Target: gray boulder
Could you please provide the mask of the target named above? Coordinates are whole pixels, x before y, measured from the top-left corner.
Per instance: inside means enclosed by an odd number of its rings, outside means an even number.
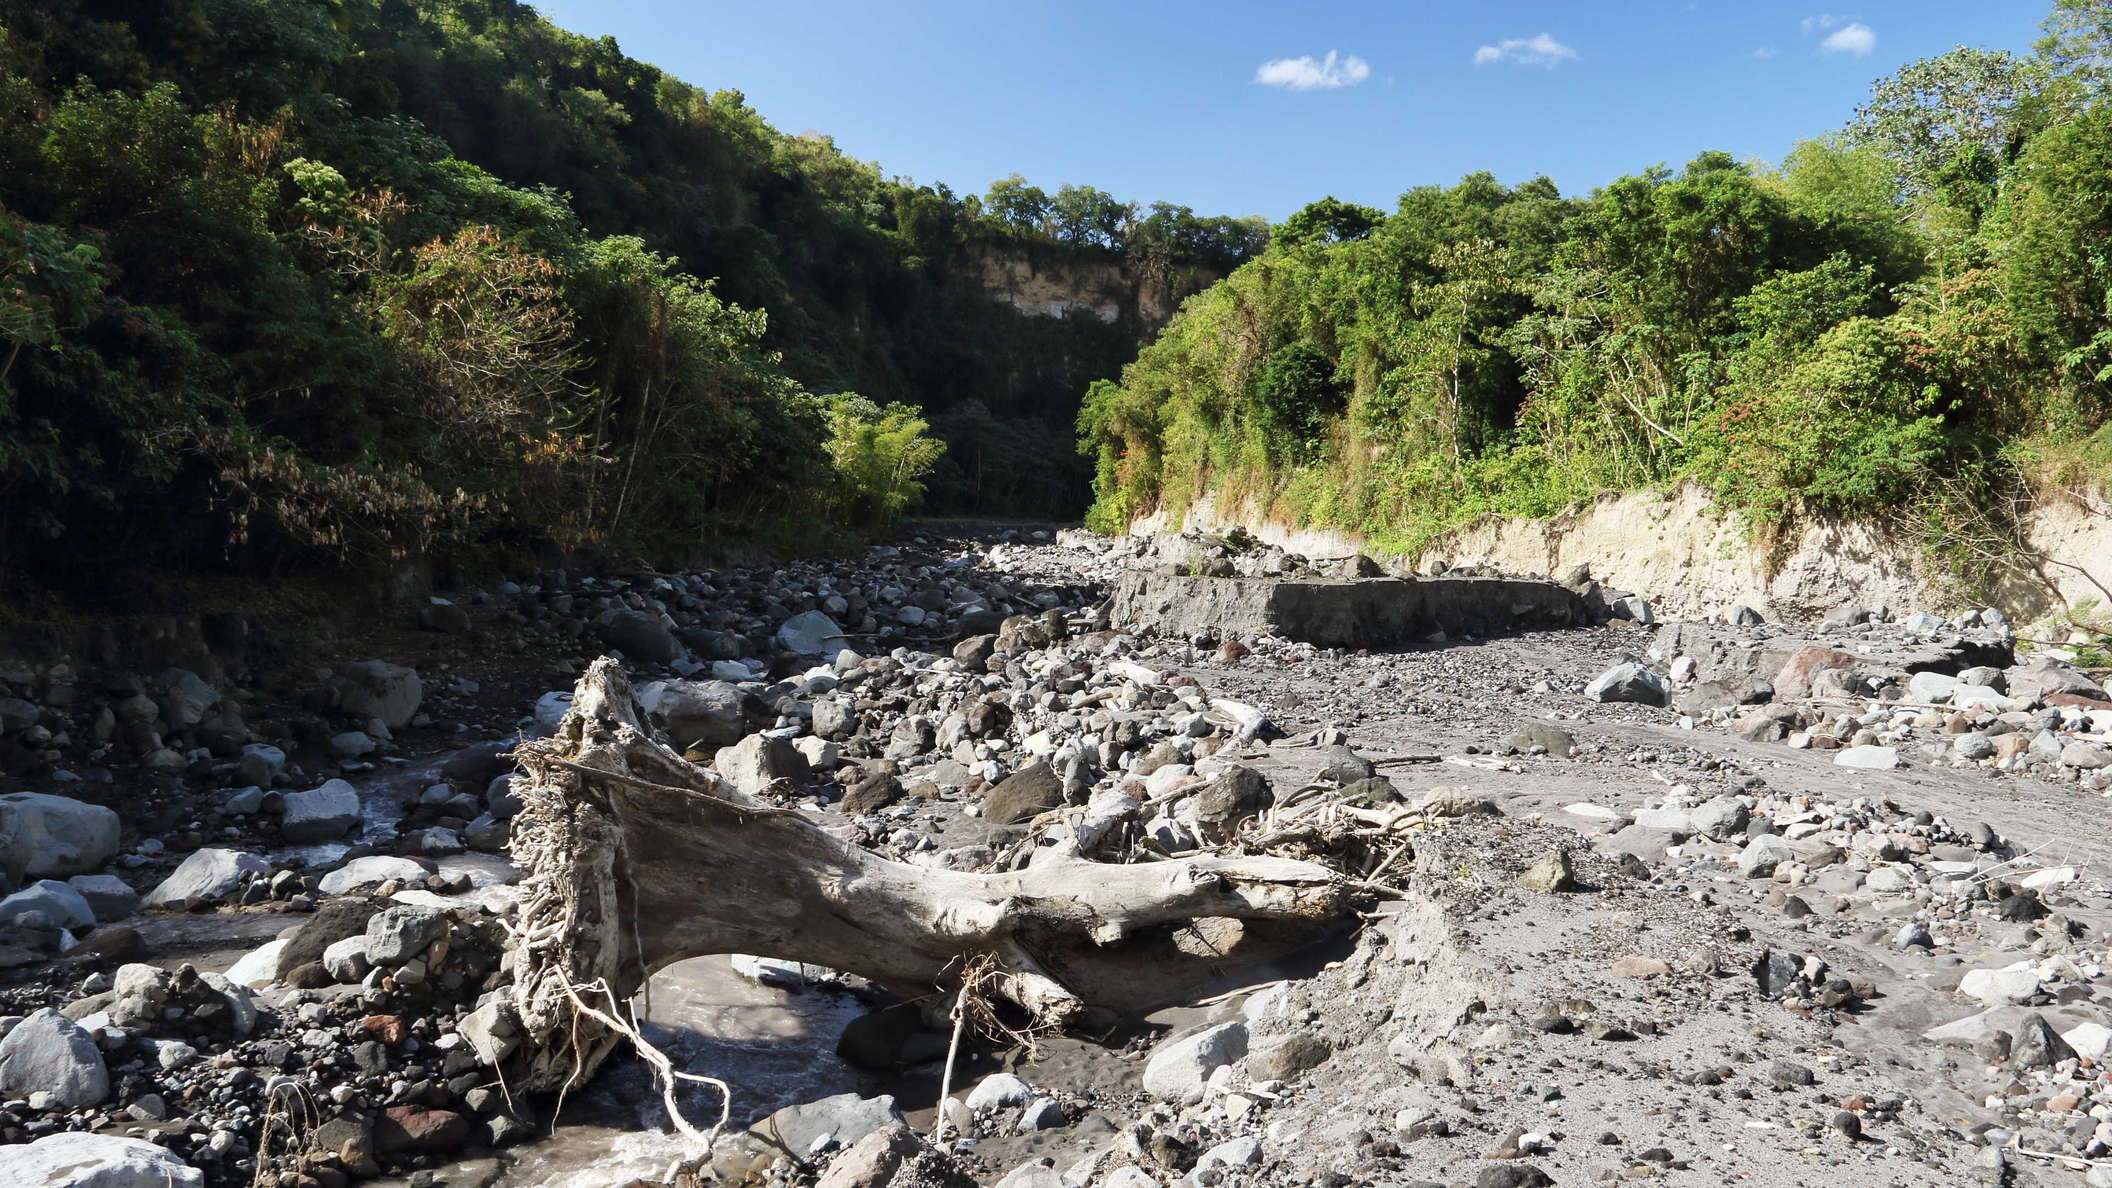
[[[1691,823],[1696,831],[1718,841],[1730,840],[1743,834],[1751,819],[1750,810],[1740,801],[1730,796],[1721,796],[1710,799],[1689,813]]]
[[[1236,1021],[1211,1027],[1178,1040],[1160,1044],[1151,1057],[1143,1073],[1143,1089],[1153,1097],[1176,1104],[1192,1104],[1201,1100],[1209,1078],[1219,1067],[1237,1062],[1247,1054],[1248,1031],[1245,1023]]]
[[[17,877],[61,877],[98,870],[116,854],[120,840],[120,820],[115,810],[48,793],[20,792],[0,796],[0,870]]]
[[[13,1188],[203,1188],[204,1174],[167,1148],[141,1139],[77,1131],[53,1133],[30,1143],[0,1147],[0,1183]]]
[[[322,877],[318,885],[322,893],[333,896],[346,894],[392,880],[415,885],[422,883],[429,873],[426,867],[409,858],[384,855],[373,855],[356,859]]]
[[[251,743],[243,746],[237,764],[237,772],[245,782],[260,787],[269,787],[285,769],[287,757],[281,748],[265,743]]]
[[[841,627],[827,615],[819,611],[806,611],[788,618],[775,633],[776,642],[783,650],[806,656],[833,655],[842,645],[844,637]]]
[[[1867,770],[1891,770],[1899,765],[1898,749],[1892,747],[1875,745],[1859,745],[1840,750],[1835,754],[1834,765]]]
[[[47,879],[38,881],[0,900],[0,923],[14,923],[40,919],[45,925],[70,929],[91,928],[96,921],[95,914],[83,896],[73,887],[65,883]]]
[[[713,766],[718,773],[738,790],[750,796],[759,796],[782,780],[796,788],[803,784],[808,774],[805,760],[788,739],[771,737],[759,733],[750,735],[734,745],[720,749],[714,757]]]
[[[1643,665],[1634,661],[1623,661],[1601,674],[1585,687],[1585,695],[1598,702],[1623,702],[1662,706],[1667,704],[1669,691],[1662,679]]]
[[[335,981],[342,984],[353,984],[365,977],[371,965],[367,952],[367,937],[363,934],[343,938],[325,947],[321,960],[324,968]]]
[[[738,742],[745,732],[740,689],[727,682],[666,681],[647,686],[640,698],[647,711],[659,718],[675,746],[684,749],[695,747],[717,748]]]
[[[226,849],[204,848],[193,852],[141,901],[144,907],[182,910],[193,903],[217,902],[227,897],[249,876],[271,874],[271,862],[258,855]]]
[[[1794,854],[1790,846],[1782,837],[1772,834],[1764,834],[1752,838],[1741,853],[1738,862],[1740,871],[1746,878],[1763,878],[1771,876],[1780,864],[1794,860]]]
[[[283,834],[288,842],[303,843],[330,840],[341,837],[361,823],[362,815],[357,791],[345,780],[332,778],[316,789],[286,794],[283,798]]]
[[[339,705],[342,710],[360,718],[378,718],[393,731],[410,725],[422,700],[422,685],[418,674],[414,669],[377,660],[366,660],[348,664],[338,679]]]
[[[394,905],[374,914],[367,922],[364,935],[367,958],[375,965],[387,968],[397,967],[415,957],[448,931],[448,918],[444,912],[435,908],[411,905]]]
[[[111,1090],[105,1061],[90,1033],[57,1011],[47,1008],[35,1011],[0,1039],[0,1095],[10,1098],[23,1098],[36,1091],[50,1092],[58,1105],[71,1110],[104,1102]]]
[[[832,698],[814,702],[812,712],[812,728],[815,735],[824,739],[843,740],[852,736],[856,731],[859,721],[858,713],[852,703],[846,700]]]
[[[114,875],[100,874],[74,876],[65,881],[86,901],[99,923],[120,920],[132,914],[138,907],[141,898],[139,893],[122,879]]]
[[[184,732],[197,727],[220,698],[218,692],[194,672],[180,668],[170,668],[161,673],[159,679],[163,692],[160,702],[162,720],[171,731]]]
[[[890,1094],[865,1099],[851,1092],[782,1108],[749,1129],[750,1142],[769,1152],[791,1151],[801,1160],[831,1140],[835,1146],[849,1147],[874,1131],[903,1121]]]

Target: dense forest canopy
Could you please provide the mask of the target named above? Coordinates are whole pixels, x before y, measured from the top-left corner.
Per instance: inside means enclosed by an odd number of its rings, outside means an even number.
[[[4,0],[0,15],[0,568],[339,566],[409,555],[594,544],[665,553],[817,522],[864,530],[930,491],[946,510],[1075,515],[1088,472],[1069,444],[1079,395],[1133,355],[1140,326],[1090,316],[1028,316],[997,299],[976,271],[977,250],[1024,255],[1047,268],[1114,266],[1189,292],[1260,250],[1267,225],[1122,202],[1089,185],[1046,193],[1013,177],[977,198],[887,175],[820,136],[778,133],[732,90],[704,91],[504,0]]]
[[[1324,198],[1285,221],[1266,252],[1196,298],[1115,382],[1095,383],[1078,425],[1098,468],[1092,523],[1113,529],[1156,507],[1179,513],[1204,496],[1235,501],[1293,522],[1349,528],[1407,550],[1484,512],[1542,515],[1596,494],[1695,477],[1760,527],[1790,512],[1888,518],[1961,563],[2010,539],[2015,509],[2036,485],[2112,476],[2112,5],[2059,0],[2030,56],[1960,48],[1881,79],[1843,129],[1800,144],[1778,168],[1707,152],[1676,169],[1655,166],[1573,199],[1542,178],[1508,187],[1487,174],[1405,192],[1391,213]]]

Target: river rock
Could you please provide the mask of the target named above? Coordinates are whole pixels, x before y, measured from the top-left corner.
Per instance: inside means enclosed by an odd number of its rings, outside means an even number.
[[[392,880],[410,884],[422,883],[428,873],[426,867],[409,858],[385,855],[372,855],[356,859],[323,876],[319,882],[319,889],[326,895],[343,895]]]
[[[447,932],[448,922],[445,913],[435,908],[412,905],[395,905],[383,909],[367,920],[365,934],[367,958],[375,965],[385,968],[394,968],[417,956]]]
[[[350,783],[341,779],[331,779],[316,789],[286,794],[283,798],[283,834],[288,842],[309,843],[341,838],[362,822],[359,794]]]
[[[160,703],[162,720],[171,731],[185,732],[197,727],[221,697],[216,690],[195,673],[183,668],[171,668],[162,672],[158,679],[163,691]]]
[[[98,870],[116,854],[120,840],[120,819],[113,809],[47,793],[21,792],[0,796],[0,871],[23,877],[61,877]]]
[[[348,984],[359,982],[372,966],[367,954],[367,944],[365,935],[345,937],[324,948],[321,963],[326,971],[337,983]]]
[[[226,849],[204,848],[193,852],[141,902],[148,909],[183,909],[194,903],[218,902],[231,894],[248,875],[269,875],[272,869],[268,860],[258,855]]]
[[[1550,723],[1534,721],[1521,724],[1506,740],[1506,744],[1520,751],[1528,751],[1535,747],[1543,748],[1547,754],[1556,757],[1567,758],[1574,754],[1575,748],[1574,738],[1568,731]]]
[[[826,1171],[813,1188],[889,1188],[894,1185],[921,1182],[913,1177],[899,1177],[906,1163],[930,1150],[921,1138],[905,1124],[890,1124],[868,1133],[831,1160]]]
[[[831,617],[819,611],[806,611],[788,618],[775,632],[775,641],[781,649],[805,656],[833,655],[842,647],[844,640],[842,629]]]
[[[1036,762],[1006,777],[991,789],[984,802],[984,817],[990,824],[1007,825],[1026,820],[1065,803],[1062,778],[1047,762]]]
[[[250,743],[243,746],[237,762],[237,771],[243,782],[260,787],[269,787],[284,771],[288,758],[280,747],[262,743]]]
[[[409,726],[422,701],[422,685],[418,673],[413,669],[379,660],[366,660],[346,664],[337,682],[339,708],[357,718],[378,718],[392,731]]]
[[[1740,854],[1738,864],[1741,874],[1750,879],[1770,877],[1780,864],[1794,860],[1794,854],[1788,843],[1777,834],[1763,834],[1750,839]]]
[[[408,1153],[413,1154],[430,1154],[450,1151],[462,1144],[469,1134],[469,1119],[454,1111],[415,1105],[389,1106],[376,1118],[373,1133],[374,1150],[380,1154]]]
[[[59,1106],[70,1110],[104,1102],[111,1090],[105,1060],[89,1032],[57,1011],[47,1008],[35,1011],[0,1039],[0,1093],[10,1098],[22,1098],[39,1091],[48,1092]]]
[[[131,885],[115,875],[75,875],[66,881],[88,904],[98,922],[109,922],[123,919],[133,913],[140,904],[141,896]]]
[[[967,1095],[965,1103],[972,1112],[983,1113],[1011,1106],[1025,1106],[1033,1097],[1033,1090],[1029,1084],[1015,1075],[1007,1073],[993,1073],[983,1078]]]
[[[1585,687],[1584,692],[1587,697],[1600,702],[1623,702],[1662,706],[1667,704],[1669,691],[1663,680],[1639,662],[1625,660],[1602,673]]]
[[[75,1131],[47,1135],[30,1143],[0,1147],[0,1183],[12,1188],[203,1188],[204,1174],[167,1148],[141,1139]]]
[[[70,929],[85,929],[93,926],[96,921],[95,914],[84,897],[69,884],[47,879],[38,881],[0,900],[0,924],[20,923],[32,919],[41,919],[46,926]]]
[[[1332,1048],[1328,1040],[1302,1032],[1265,1039],[1251,1049],[1245,1059],[1248,1075],[1255,1081],[1287,1081],[1324,1063],[1331,1056]]]
[[[596,620],[596,630],[602,640],[632,662],[669,665],[681,656],[683,649],[666,622],[660,617],[633,610],[616,610],[608,613]]]
[[[802,1160],[828,1140],[837,1146],[851,1146],[874,1131],[903,1121],[890,1094],[867,1098],[852,1092],[784,1107],[750,1128],[750,1140],[768,1152],[794,1151]]]
[[[1898,749],[1889,746],[1869,745],[1859,745],[1842,749],[1836,753],[1834,763],[1839,766],[1869,770],[1891,770],[1899,766]]]
[[[660,719],[670,738],[678,748],[717,748],[738,742],[744,734],[741,691],[735,686],[723,681],[665,681],[649,685],[641,692],[641,702],[648,711]]]
[[[718,773],[738,790],[750,796],[760,796],[785,782],[792,791],[804,785],[808,773],[805,761],[789,740],[757,733],[748,736],[733,746],[721,748],[714,757],[713,766]]]
[[[2021,967],[1973,970],[1966,973],[1960,981],[1958,988],[1960,993],[1977,1000],[1987,1007],[2026,1002],[2040,990],[2040,979],[2035,971],[2028,966]]]
[[[1154,1051],[1143,1073],[1143,1089],[1160,1100],[1178,1104],[1192,1104],[1201,1100],[1210,1075],[1218,1068],[1238,1061],[1247,1054],[1248,1031],[1245,1023],[1236,1021],[1213,1026],[1186,1037],[1162,1044]]]

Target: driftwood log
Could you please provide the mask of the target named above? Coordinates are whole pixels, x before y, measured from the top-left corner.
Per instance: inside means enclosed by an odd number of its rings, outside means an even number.
[[[996,989],[1039,1025],[1062,1025],[1089,1005],[1068,972],[1128,938],[1171,924],[1209,918],[1288,922],[1306,932],[1350,915],[1352,884],[1328,865],[1268,855],[1204,856],[1124,864],[1087,858],[1089,828],[1061,831],[1069,840],[1040,849],[1023,868],[991,874],[938,871],[893,861],[827,833],[808,815],[751,798],[656,740],[619,664],[604,657],[579,679],[570,711],[553,737],[523,744],[516,752],[529,783],[512,845],[525,891],[508,959],[513,975],[512,1004],[523,1034],[507,1079],[515,1089],[561,1090],[580,1083],[623,1036],[603,1016],[627,1019],[627,1004],[655,970],[689,957],[743,953],[823,966],[859,975],[909,996],[950,989],[969,964],[997,963]]]

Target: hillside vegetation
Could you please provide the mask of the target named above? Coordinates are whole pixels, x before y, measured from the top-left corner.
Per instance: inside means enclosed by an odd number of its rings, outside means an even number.
[[[1267,227],[1163,204],[1142,210],[1085,185],[1047,193],[1011,177],[982,199],[887,176],[820,137],[778,133],[732,90],[705,92],[624,55],[613,42],[568,35],[511,0],[5,0],[0,3],[0,575],[106,580],[113,569],[282,571],[597,545],[675,557],[725,539],[872,527],[931,489],[955,510],[1064,515],[1084,499],[1084,464],[1068,447],[1079,393],[1132,356],[1141,328],[1088,316],[1032,317],[1013,310],[960,266],[968,246],[1184,277],[1188,292],[1257,251]]]
[[[1676,170],[1656,166],[1574,199],[1543,178],[1508,187],[1486,174],[1404,193],[1392,213],[1325,199],[1287,220],[1264,255],[1192,300],[1116,382],[1096,383],[1079,418],[1083,449],[1097,458],[1092,524],[1116,530],[1144,512],[1215,497],[1293,524],[1349,529],[1403,552],[1485,512],[1541,516],[1598,493],[1694,478],[1761,529],[1789,513],[1886,518],[1925,537],[1960,568],[2006,546],[2032,484],[2112,474],[2112,105],[2112,9],[2062,0],[2032,56],[1960,48],[1879,81],[1846,129],[1804,142],[1777,168],[1706,152]]]

